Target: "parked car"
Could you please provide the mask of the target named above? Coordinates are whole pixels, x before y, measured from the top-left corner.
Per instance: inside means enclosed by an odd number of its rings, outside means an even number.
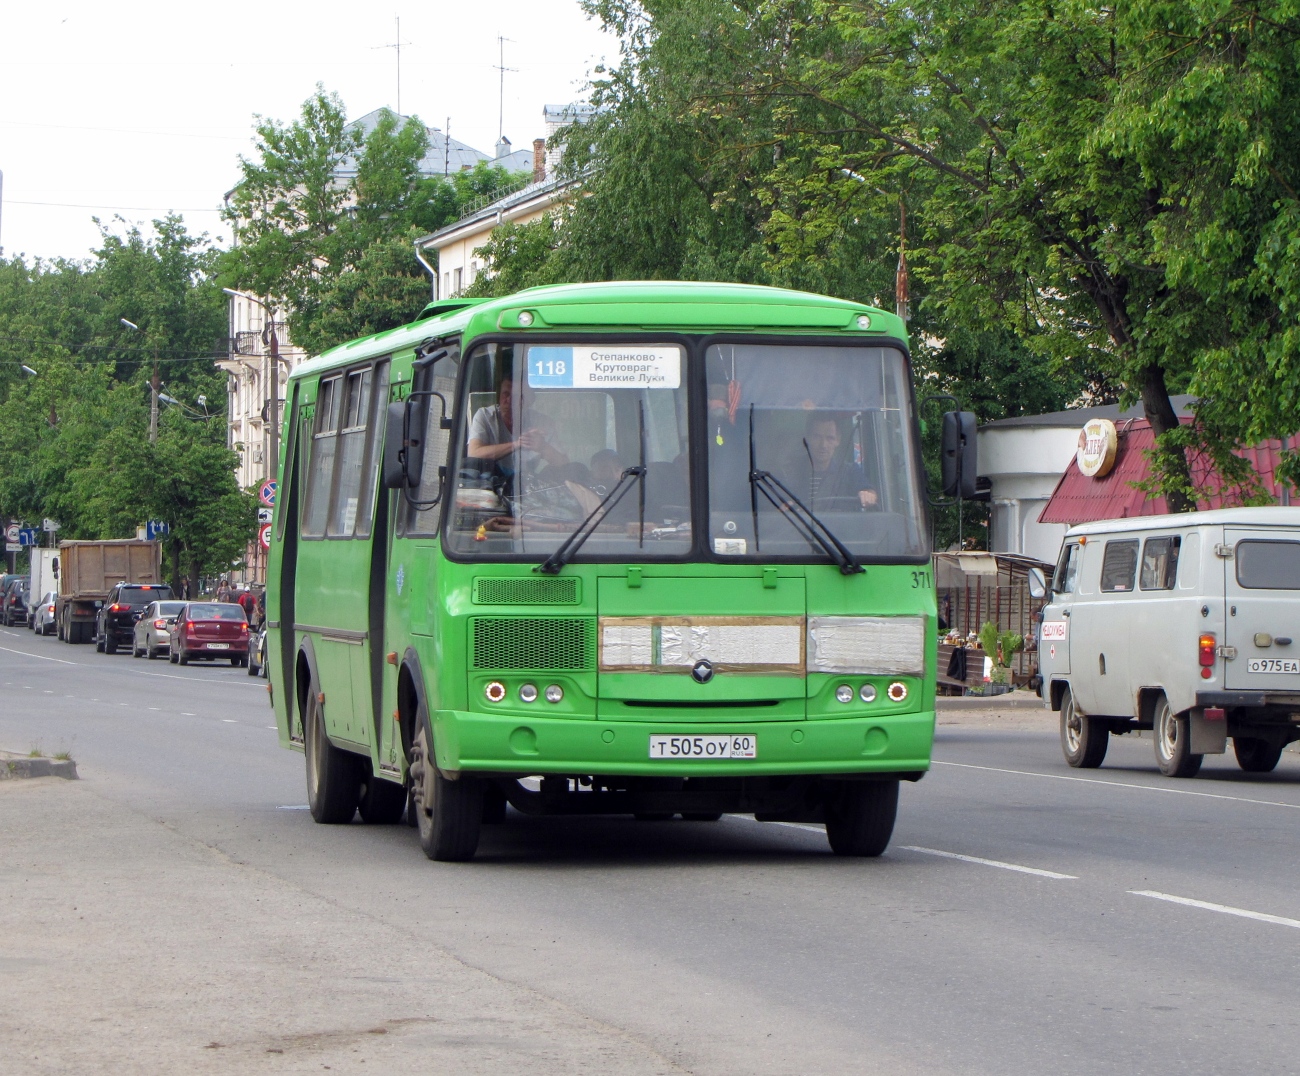
[[[57,591],[51,590],[44,595],[39,603],[31,605],[31,629],[39,635],[53,635],[56,630],[56,621],[55,616],[57,600]]]
[[[119,646],[132,646],[134,642],[134,628],[145,608],[153,601],[173,598],[170,586],[154,584],[118,583],[112,588],[97,614],[95,628],[96,650],[110,654],[115,653]]]
[[[170,628],[177,616],[184,608],[186,603],[179,600],[152,601],[144,610],[135,624],[133,637],[132,656],[137,658],[144,655],[151,661],[170,649]]]
[[[267,677],[266,654],[267,633],[265,627],[254,634],[251,641],[247,666],[249,676]]]
[[[1273,770],[1286,745],[1300,736],[1300,508],[1265,506],[1113,520],[1080,525],[1068,531],[1051,586],[1051,602],[1044,610],[1039,643],[1045,702],[1059,714],[1062,749],[1071,767],[1096,767],[1103,761],[1110,735],[1152,729],[1157,766],[1166,776],[1189,777],[1197,774],[1205,754],[1222,754],[1230,737],[1240,768],[1256,774]]]
[[[232,603],[208,602],[188,602],[170,626],[170,662],[185,665],[194,660],[214,660],[228,658],[233,666],[247,665],[250,633],[246,615],[239,605]]]
[[[29,597],[28,588],[31,577],[21,576],[13,576],[3,591],[0,600],[3,604],[0,608],[0,621],[6,626],[13,626],[26,623]]]

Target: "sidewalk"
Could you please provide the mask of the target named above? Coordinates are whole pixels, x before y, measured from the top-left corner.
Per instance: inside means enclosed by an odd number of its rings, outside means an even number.
[[[241,1073],[429,1071],[563,1073],[585,1072],[656,1073],[681,1071],[638,1041],[528,990],[468,966],[429,942],[384,921],[340,907],[96,794],[92,774],[77,782],[50,777],[0,783],[0,1048],[4,1071],[15,1073]]]
[[[1041,699],[1032,691],[1018,690],[1007,694],[987,697],[967,696],[938,696],[936,700],[936,722],[938,726],[953,726],[1056,730],[1059,715],[1047,709]]]

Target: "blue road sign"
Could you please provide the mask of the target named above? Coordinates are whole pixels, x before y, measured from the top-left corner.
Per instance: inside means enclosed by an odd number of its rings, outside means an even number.
[[[39,537],[41,532],[35,528],[22,528],[19,533],[19,543],[23,546],[34,547],[39,545]]]
[[[169,524],[165,522],[152,520],[147,522],[146,527],[146,534],[148,539],[152,540],[168,534],[170,530]]]

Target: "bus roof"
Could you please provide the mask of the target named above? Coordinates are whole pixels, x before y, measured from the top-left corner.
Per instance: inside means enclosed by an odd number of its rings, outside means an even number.
[[[335,347],[293,371],[293,379],[367,358],[406,350],[434,337],[460,332],[471,339],[489,332],[568,331],[764,332],[839,335],[858,338],[906,340],[904,323],[895,315],[861,303],[810,293],[756,285],[698,282],[624,281],[534,287],[506,297],[457,304],[414,322]],[[528,326],[518,316],[525,311],[532,316]],[[865,314],[869,326],[863,330],[857,319]],[[435,312],[444,304],[429,304]]]

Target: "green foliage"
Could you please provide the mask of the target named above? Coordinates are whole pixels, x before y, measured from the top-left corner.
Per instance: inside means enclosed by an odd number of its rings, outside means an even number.
[[[1023,648],[1024,640],[1020,634],[1009,631],[999,631],[995,622],[988,621],[982,624],[977,634],[985,654],[992,659],[995,667],[1009,668],[1012,656]]]
[[[237,244],[221,258],[222,282],[273,299],[291,313],[293,342],[316,354],[342,341],[408,323],[429,299],[430,281],[412,254],[413,240],[459,218],[469,203],[518,186],[527,179],[481,161],[474,169],[444,177],[422,175],[419,164],[429,150],[427,128],[418,120],[385,112],[368,136],[348,123],[342,100],[319,87],[292,124],[260,119],[256,154],[241,160],[241,180],[230,197],[226,217],[235,228]]]

